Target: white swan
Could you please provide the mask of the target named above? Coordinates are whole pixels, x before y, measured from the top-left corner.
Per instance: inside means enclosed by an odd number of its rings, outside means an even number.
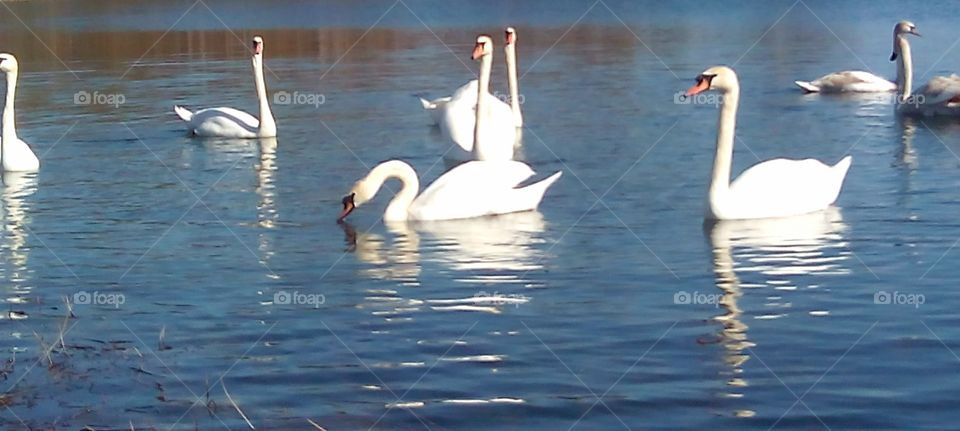
[[[434,125],[439,125],[443,117],[444,111],[448,102],[454,98],[467,97],[472,98],[472,103],[475,104],[476,96],[478,92],[478,81],[474,79],[459,87],[452,95],[431,100],[424,99],[423,97],[418,97],[425,111],[427,111]]]
[[[14,105],[19,66],[16,59],[12,54],[2,53],[0,57],[0,70],[6,74],[7,87],[5,103],[2,114],[2,131],[0,131],[0,162],[4,171],[13,172],[38,171],[40,164],[39,160],[27,143],[21,140],[16,134]]]
[[[253,39],[253,49],[252,64],[254,73],[257,97],[259,102],[259,119],[245,112],[227,107],[210,108],[192,112],[180,106],[175,106],[174,111],[187,125],[192,134],[203,137],[216,137],[249,139],[256,138],[275,137],[277,133],[276,124],[270,108],[264,80],[263,65],[263,39],[256,35]]]
[[[517,133],[512,110],[509,105],[489,93],[489,84],[492,67],[493,39],[488,35],[479,35],[471,58],[480,61],[480,73],[477,96],[471,98],[464,95],[450,99],[446,104],[440,124],[441,131],[446,139],[453,141],[454,145],[445,154],[445,158],[459,161],[474,160],[512,160]]]
[[[896,90],[897,86],[894,82],[865,71],[843,71],[825,75],[813,81],[795,81],[795,84],[801,88],[805,93],[833,93],[854,92],[859,93],[882,92],[892,92]]]
[[[442,220],[461,219],[536,210],[547,188],[562,175],[559,171],[547,178],[520,188],[516,186],[534,174],[531,168],[522,162],[510,161],[475,161],[462,164],[443,174],[418,196],[419,182],[416,172],[408,163],[398,160],[391,160],[380,164],[373,168],[367,176],[356,182],[348,195],[342,199],[343,210],[338,219],[342,221],[357,207],[363,205],[374,197],[386,180],[393,178],[401,180],[402,187],[387,207],[384,214],[384,221],[425,220]]]
[[[932,78],[915,92],[912,91],[912,77],[913,73],[911,49],[906,35],[912,34],[919,36],[916,25],[908,21],[901,21],[895,26],[894,35],[894,49],[890,61],[897,60],[898,86],[897,112],[908,115],[960,115],[960,77],[955,74],[948,76],[937,76]]]
[[[523,127],[523,117],[521,112],[518,82],[518,72],[516,48],[517,34],[514,27],[507,27],[505,31],[506,37],[504,50],[505,50],[510,98],[510,105],[515,121],[515,127]]]
[[[697,83],[686,92],[687,97],[710,89],[720,91],[723,96],[723,102],[720,110],[716,152],[709,192],[706,219],[748,219],[791,216],[822,210],[830,206],[838,196],[851,161],[849,155],[832,167],[812,159],[799,160],[775,159],[762,162],[747,169],[734,181],[730,181],[736,117],[739,94],[739,85],[736,73],[730,68],[723,66],[715,66],[703,72],[697,79]]]

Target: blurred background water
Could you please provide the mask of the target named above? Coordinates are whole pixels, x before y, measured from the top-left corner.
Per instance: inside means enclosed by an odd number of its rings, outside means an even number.
[[[0,420],[7,429],[207,429],[247,427],[224,393],[224,387],[257,429],[311,429],[307,417],[329,430],[354,429],[944,429],[954,422],[958,367],[957,288],[960,128],[956,122],[897,120],[888,96],[803,96],[791,82],[845,69],[864,69],[893,78],[891,27],[900,19],[913,19],[925,37],[912,40],[918,81],[959,70],[955,2],[798,1],[672,2],[584,1],[187,1],[51,0],[0,3],[2,49],[19,56],[21,68],[17,105],[19,133],[43,159],[39,175],[4,175],[0,271],[7,306],[0,321],[5,377]],[[396,157],[413,163],[425,183],[442,174],[444,143],[412,94],[446,95],[474,75],[469,57],[477,32],[500,36],[506,24],[518,27],[525,123],[521,156],[542,176],[561,169],[566,174],[548,193],[539,212],[499,218],[424,224],[385,224],[379,220],[390,190],[341,225],[334,223],[342,194],[376,162]],[[715,63],[735,66],[742,89],[734,172],[771,157],[814,157],[832,163],[849,153],[855,160],[835,210],[789,220],[703,225],[702,218],[717,121],[715,107],[674,102],[697,74]],[[276,141],[203,141],[188,138],[171,105],[230,106],[256,112],[247,43],[254,34],[264,35],[269,92],[321,96],[322,104],[272,104],[281,134]],[[122,96],[122,104],[76,104],[77,93]],[[496,56],[493,86],[506,93],[502,56]]]

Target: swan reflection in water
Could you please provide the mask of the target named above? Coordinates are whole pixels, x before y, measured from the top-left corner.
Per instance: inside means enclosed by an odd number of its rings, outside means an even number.
[[[32,288],[31,284],[32,274],[28,264],[31,249],[27,246],[30,205],[26,198],[33,194],[37,191],[37,173],[5,172],[2,174],[3,186],[2,196],[3,202],[3,215],[4,239],[1,246],[5,255],[4,279],[8,284],[7,294],[9,303],[25,302]],[[3,314],[2,318],[24,318],[27,316],[19,312],[8,311]]]
[[[443,266],[443,271],[430,271],[431,275],[438,274],[449,274],[455,282],[474,286],[488,294],[479,294],[473,290],[455,297],[434,298],[423,301],[413,300],[417,306],[425,302],[433,309],[442,309],[499,312],[497,307],[529,301],[522,288],[539,287],[544,283],[529,279],[534,272],[543,268],[545,223],[540,212],[524,212],[497,216],[459,220],[423,222],[387,222],[386,226],[391,238],[375,233],[360,233],[347,223],[343,224],[349,249],[363,262],[370,266],[361,270],[361,274],[369,278],[398,281],[405,286],[420,287],[422,266],[426,264]],[[393,295],[398,292],[379,292]]]
[[[740,389],[749,385],[743,375],[743,364],[750,359],[749,352],[755,345],[747,334],[749,326],[743,322],[743,310],[738,305],[746,287],[771,287],[779,292],[795,290],[797,281],[790,278],[850,273],[844,265],[850,254],[843,234],[846,229],[840,211],[832,207],[825,211],[800,216],[774,219],[719,221],[705,224],[704,229],[709,238],[712,250],[715,282],[722,295],[719,304],[724,311],[713,319],[722,326],[718,334],[719,343],[723,346],[724,361],[729,369],[725,373],[729,390],[724,397],[741,398]],[[758,313],[755,319],[771,319],[785,316],[784,311],[792,306],[770,291],[756,291],[768,297],[765,306],[774,307],[773,314],[766,311]],[[760,283],[742,283],[739,277],[748,275],[755,273],[763,278]],[[738,410],[733,413],[741,417],[754,416],[752,410]],[[827,311],[810,311],[811,315],[825,314]],[[808,288],[818,287],[813,283]]]
[[[258,236],[258,250],[260,254],[261,263],[269,269],[269,262],[274,255],[274,239],[270,230],[274,229],[279,216],[276,200],[276,181],[275,177],[277,172],[276,153],[278,143],[276,138],[260,138],[259,143],[259,159],[255,166],[257,178],[255,191],[258,197],[257,208],[257,216],[258,226],[263,229]],[[268,271],[268,277],[274,278],[277,276],[272,271]]]

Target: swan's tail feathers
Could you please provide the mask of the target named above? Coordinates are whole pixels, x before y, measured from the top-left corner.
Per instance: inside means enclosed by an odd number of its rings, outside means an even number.
[[[795,81],[795,84],[801,88],[805,93],[813,93],[820,92],[820,87],[816,86],[809,82],[803,81]]]
[[[516,202],[522,202],[522,208],[517,208],[513,211],[523,211],[536,210],[542,200],[546,190],[562,176],[562,171],[558,171],[549,177],[538,182],[516,190],[517,196]]]
[[[191,122],[193,115],[193,113],[187,109],[178,105],[174,105],[174,110],[178,117],[180,118],[185,122]]]
[[[437,105],[430,101],[426,99],[424,99],[422,94],[414,94],[413,96],[420,100],[420,104],[423,105],[423,109],[429,110],[433,109],[437,109]]]
[[[838,197],[848,171],[852,163],[852,156],[847,155],[831,168],[834,170],[836,177],[836,189],[831,203],[835,202]]]
[[[852,164],[852,155],[847,155],[836,164],[834,168],[841,177],[845,177],[847,172]]]

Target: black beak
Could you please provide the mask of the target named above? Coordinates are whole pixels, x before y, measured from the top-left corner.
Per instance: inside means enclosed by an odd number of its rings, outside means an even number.
[[[895,61],[897,58],[897,53],[895,52],[893,52],[890,57],[890,61]]]
[[[351,193],[342,199],[343,208],[337,220],[338,223],[343,222],[346,217],[355,209],[354,198],[356,193]]]

